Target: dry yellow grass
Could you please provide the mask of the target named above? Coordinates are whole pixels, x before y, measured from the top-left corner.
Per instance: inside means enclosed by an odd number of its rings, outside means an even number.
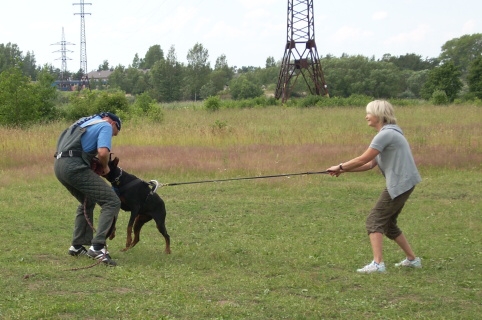
[[[165,119],[163,123],[153,123],[146,121],[125,121],[120,135],[114,139],[113,153],[121,158],[122,165],[136,173],[155,171],[174,173],[189,172],[201,176],[229,176],[233,174],[247,174],[251,175],[285,173],[323,170],[329,165],[350,159],[364,151],[375,133],[364,121],[364,108],[299,109],[276,107],[263,109],[221,110],[217,112],[208,112],[204,110],[172,109],[165,110]],[[424,106],[396,108],[397,118],[410,143],[419,166],[438,166],[454,168],[480,168],[482,161],[482,116],[479,108],[467,106],[450,106],[446,107]],[[0,128],[0,185],[6,186],[19,178],[32,178],[52,173],[53,156],[58,135],[69,123],[54,123],[48,125],[36,126],[26,129],[14,129]]]

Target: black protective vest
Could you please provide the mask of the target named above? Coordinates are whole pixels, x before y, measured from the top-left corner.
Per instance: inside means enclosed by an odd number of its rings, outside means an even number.
[[[57,151],[55,156],[58,160],[61,157],[80,157],[84,160],[87,165],[90,165],[92,158],[96,156],[98,152],[88,153],[83,151],[81,143],[81,138],[86,129],[85,127],[83,128],[75,124],[65,130],[60,136],[57,143]]]

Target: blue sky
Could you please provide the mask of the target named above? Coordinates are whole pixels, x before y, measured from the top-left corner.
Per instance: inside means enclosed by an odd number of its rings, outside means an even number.
[[[212,67],[220,54],[225,54],[230,66],[264,66],[267,57],[271,56],[278,60],[282,58],[286,40],[287,0],[85,0],[85,12],[91,14],[85,16],[88,71],[95,69],[107,59],[111,66],[131,64],[136,52],[142,58],[150,46],[159,44],[166,55],[171,45],[175,46],[178,60],[185,63],[188,50],[198,42],[208,50]],[[343,53],[379,58],[388,53],[396,56],[411,53],[430,58],[439,56],[443,43],[466,34],[482,33],[482,0],[461,0],[457,2],[444,0],[375,0],[361,1],[340,0],[336,1],[314,0],[315,36],[319,56],[330,54],[340,57]],[[76,44],[67,47],[73,53],[68,53],[67,69],[74,72],[80,68],[80,15],[73,15],[80,12],[79,0],[52,0],[46,1],[18,0],[12,1],[0,11],[0,43],[16,43],[24,53],[33,50],[38,64],[48,63],[61,68],[61,59],[60,46],[51,45],[61,41],[63,27],[66,41]]]

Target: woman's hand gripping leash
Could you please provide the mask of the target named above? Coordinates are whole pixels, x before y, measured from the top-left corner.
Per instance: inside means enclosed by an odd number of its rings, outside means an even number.
[[[326,171],[332,176],[338,177],[339,176],[344,172],[343,167],[343,163],[338,164],[340,165],[336,165],[329,168]]]

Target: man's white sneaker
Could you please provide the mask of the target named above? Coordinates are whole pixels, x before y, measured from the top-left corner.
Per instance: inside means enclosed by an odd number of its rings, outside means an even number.
[[[69,255],[74,256],[88,255],[87,254],[88,251],[84,248],[86,247],[81,246],[81,247],[77,249],[73,246],[71,246],[68,251]]]
[[[368,274],[378,272],[382,273],[386,271],[384,262],[378,263],[377,263],[374,261],[371,262],[371,263],[367,265],[360,269],[357,269],[357,272],[360,273]]]
[[[116,266],[117,264],[110,256],[108,251],[107,251],[105,247],[100,250],[94,250],[94,249],[93,245],[88,249],[87,255],[94,259],[101,260],[105,265],[110,266]]]
[[[396,267],[405,267],[420,268],[422,267],[421,260],[418,256],[414,260],[410,260],[407,258],[400,262],[395,264]]]

